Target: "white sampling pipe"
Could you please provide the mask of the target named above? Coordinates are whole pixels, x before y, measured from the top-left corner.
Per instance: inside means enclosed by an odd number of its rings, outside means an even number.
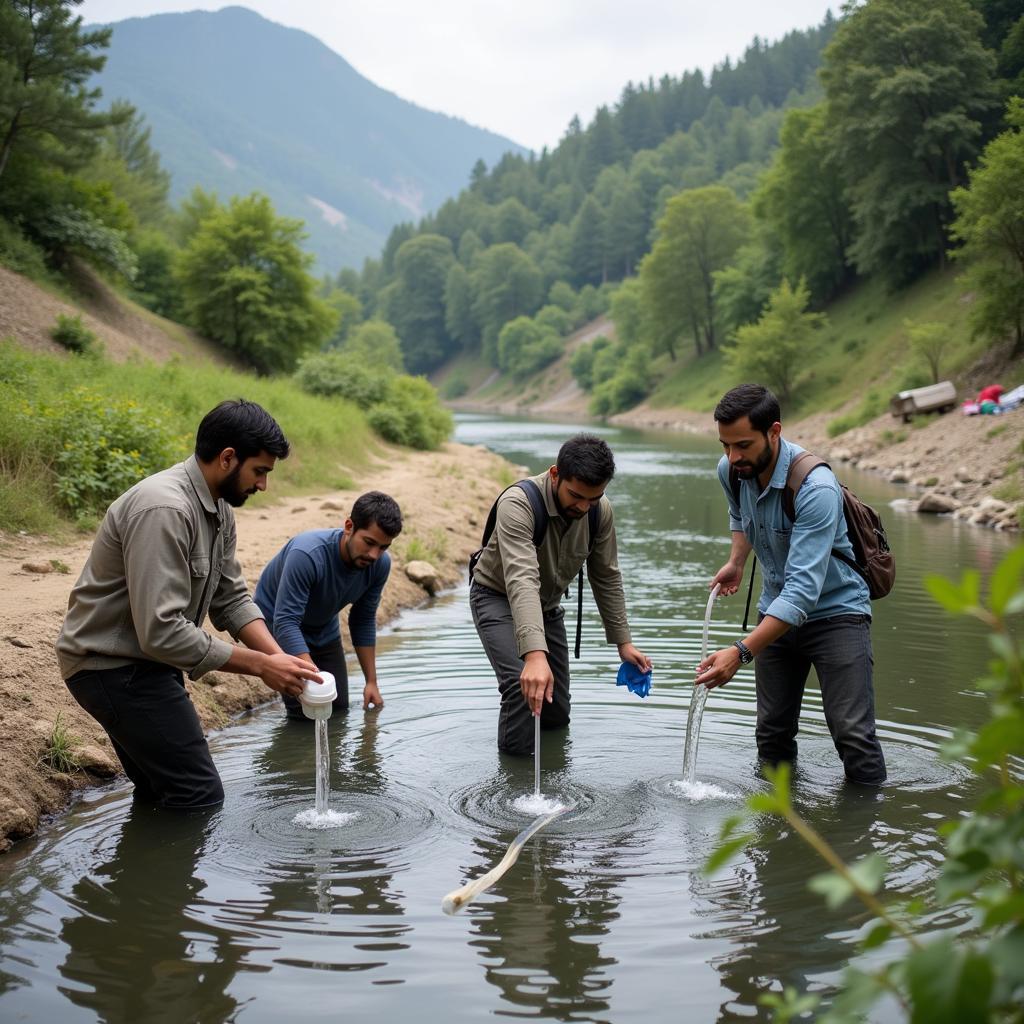
[[[702,716],[708,695],[708,688],[703,684],[697,684],[694,688],[688,711],[684,757],[683,782],[691,784],[695,781],[697,754]],[[714,602],[717,598],[722,586],[716,583],[708,598],[703,626],[701,653],[702,663],[707,657],[710,619]]]

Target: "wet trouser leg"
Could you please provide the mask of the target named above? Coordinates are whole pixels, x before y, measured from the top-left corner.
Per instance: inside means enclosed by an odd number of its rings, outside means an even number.
[[[134,782],[138,799],[150,799],[167,808],[183,809],[213,806],[224,801],[223,788],[180,670],[155,662],[140,662],[113,669],[79,672],[66,681],[73,698],[105,729],[128,777]]]
[[[340,640],[322,647],[310,646],[309,654],[317,668],[331,673],[336,678],[337,696],[332,705],[333,713],[347,712],[349,705],[347,670],[345,653]],[[299,699],[282,693],[282,698],[288,719],[311,721],[303,713]]]
[[[506,596],[474,583],[469,597],[475,626],[496,677],[501,698],[497,738],[498,750],[509,754],[528,755],[534,752],[534,729],[533,716],[520,688],[520,677],[523,667],[523,659],[519,657],[510,605]],[[545,637],[548,650],[548,661],[554,677],[553,703],[544,703],[541,715],[541,728],[546,730],[566,727],[570,719],[569,666],[563,608],[558,607],[544,614]]]
[[[878,785],[886,779],[885,760],[876,733],[873,687],[873,659],[870,637],[870,619],[863,615],[843,615],[808,622],[789,631],[755,658],[755,677],[757,692],[757,743],[760,756],[772,762],[793,760],[797,752],[796,736],[801,702],[809,669],[813,664],[820,683],[825,719],[848,780],[867,785]]]

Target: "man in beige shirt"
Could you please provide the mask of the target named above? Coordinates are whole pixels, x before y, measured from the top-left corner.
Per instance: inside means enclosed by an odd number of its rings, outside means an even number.
[[[497,678],[501,701],[498,728],[498,749],[511,754],[532,754],[534,738],[533,716],[539,715],[544,730],[569,725],[569,663],[561,597],[584,563],[609,643],[617,645],[620,657],[643,671],[651,670],[650,660],[632,644],[619,568],[612,506],[604,493],[615,472],[614,458],[606,442],[593,435],[579,434],[564,442],[550,470],[522,483],[538,488],[548,519],[540,545],[535,547],[535,519],[532,504],[522,485],[509,487],[497,500],[494,530],[475,564],[470,596],[474,624]],[[598,506],[596,538],[590,538],[590,509]]]
[[[306,679],[320,680],[313,666],[281,650],[250,597],[236,557],[236,531],[232,507],[240,507],[250,495],[263,490],[278,458],[286,458],[290,447],[276,421],[258,405],[241,399],[223,402],[205,416],[198,429],[194,457],[139,482],[111,504],[98,531],[89,558],[73,589],[56,648],[61,673],[76,701],[104,727],[138,797],[167,807],[190,808],[216,805],[223,801],[223,788],[184,683],[183,672],[195,679],[214,669],[258,676],[274,691],[298,696]],[[201,629],[208,613],[215,628],[227,631],[245,646],[231,644]]]

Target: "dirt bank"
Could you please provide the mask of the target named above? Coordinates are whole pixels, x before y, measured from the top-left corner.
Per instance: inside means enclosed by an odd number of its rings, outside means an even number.
[[[92,536],[62,544],[49,539],[0,534],[0,652],[0,850],[8,849],[12,840],[32,834],[41,816],[63,809],[72,791],[116,774],[119,768],[104,732],[73,702],[58,674],[53,646],[65,610],[68,594],[89,552]],[[402,505],[405,529],[393,547],[393,567],[378,617],[380,624],[427,599],[425,590],[405,575],[407,562],[426,558],[437,569],[442,587],[454,585],[461,578],[468,553],[477,546],[482,521],[506,474],[508,464],[483,448],[450,444],[438,453],[423,453],[394,449],[363,477],[356,489],[286,499],[274,505],[258,496],[238,512],[239,555],[249,583],[253,587],[263,566],[289,537],[303,530],[340,525],[358,494],[373,487],[391,493]],[[236,713],[277,698],[259,679],[212,672],[188,687],[206,730],[225,726]],[[43,764],[58,716],[74,738],[70,750],[88,769],[68,776]],[[387,700],[387,680],[381,680],[382,692]],[[26,565],[51,572],[29,571]]]

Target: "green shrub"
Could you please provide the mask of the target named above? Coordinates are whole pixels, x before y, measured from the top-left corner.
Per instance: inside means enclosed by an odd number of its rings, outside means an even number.
[[[84,354],[96,351],[98,339],[94,332],[85,326],[80,315],[72,315],[58,314],[55,326],[51,330],[51,337],[69,351]]]
[[[385,400],[390,382],[394,376],[393,370],[385,369],[378,370],[368,368],[338,350],[309,356],[302,360],[294,376],[295,381],[303,390],[315,395],[345,398],[363,409],[367,409]]]
[[[649,394],[651,385],[648,352],[644,346],[636,346],[630,349],[614,374],[595,386],[590,406],[591,412],[599,416],[608,416],[632,407],[640,402]]]
[[[399,376],[391,382],[385,402],[370,409],[367,416],[370,425],[384,440],[419,449],[433,449],[439,447],[450,435],[453,424],[451,414],[441,406],[436,390],[423,377]]]
[[[604,349],[608,348],[612,343],[606,336],[600,336],[592,342],[581,346],[575,351],[570,359],[570,369],[579,386],[586,391],[591,391],[594,386],[593,370],[596,357]]]

